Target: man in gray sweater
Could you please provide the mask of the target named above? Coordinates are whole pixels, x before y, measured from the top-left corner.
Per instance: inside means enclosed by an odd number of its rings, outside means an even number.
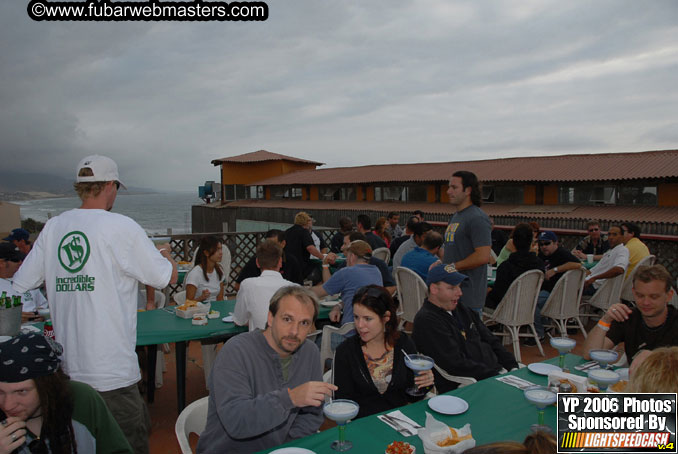
[[[337,386],[323,382],[318,347],[305,338],[313,328],[318,314],[317,298],[307,289],[296,285],[279,289],[271,298],[266,331],[257,330],[241,334],[230,339],[219,352],[209,378],[210,393],[206,428],[199,438],[197,453],[249,453],[274,447],[285,442],[316,432],[324,420],[321,405]]]

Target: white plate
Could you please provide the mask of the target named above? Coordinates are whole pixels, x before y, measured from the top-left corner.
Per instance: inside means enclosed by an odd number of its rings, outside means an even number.
[[[230,316],[223,317],[222,320],[223,322],[228,323],[234,323],[234,320],[232,315],[228,315]]]
[[[294,447],[290,447],[286,448],[283,448],[272,451],[268,454],[315,454],[315,452],[304,448]]]
[[[332,300],[334,301],[322,301],[321,300],[320,305],[327,307],[332,307],[340,303],[340,301],[336,300]]]
[[[464,413],[469,407],[468,403],[464,400],[454,396],[442,395],[431,398],[428,402],[428,406],[434,411],[445,414],[452,415]]]
[[[536,374],[548,376],[549,373],[554,372],[561,372],[562,370],[561,368],[555,365],[544,363],[532,363],[528,365],[528,369],[532,372]]]

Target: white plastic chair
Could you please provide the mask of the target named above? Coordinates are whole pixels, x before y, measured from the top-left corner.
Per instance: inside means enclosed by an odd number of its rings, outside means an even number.
[[[633,280],[637,271],[639,267],[644,266],[651,266],[655,264],[656,260],[656,256],[651,254],[645,257],[639,261],[628,276],[624,280],[623,286],[621,292],[620,298],[627,301],[635,302],[635,298],[632,291],[633,284]]]
[[[587,334],[579,315],[579,308],[581,296],[586,276],[586,272],[583,267],[579,269],[570,270],[563,274],[555,285],[541,311],[541,315],[552,319],[558,328],[562,336],[567,336],[567,320],[574,319],[586,339]]]
[[[323,326],[320,351],[321,366],[324,369],[327,359],[333,359],[334,353],[331,340],[333,333],[339,335],[344,335],[356,328],[354,322],[349,322],[338,328],[330,325]]]
[[[625,275],[622,273],[614,277],[606,279],[604,283],[597,289],[593,296],[583,298],[584,303],[590,306],[602,310],[604,313],[611,305],[620,301],[620,297]]]
[[[504,336],[510,336],[513,344],[514,355],[517,361],[521,362],[521,357],[519,341],[519,337],[534,337],[536,343],[542,356],[545,355],[534,326],[534,316],[539,292],[545,275],[539,270],[529,270],[522,274],[514,280],[495,310],[491,312],[486,308],[483,316],[489,323],[498,323],[504,325],[505,332],[494,334]],[[533,334],[519,334],[519,327],[528,325]]]
[[[445,379],[452,382],[459,384],[458,388],[459,388],[476,383],[478,381],[472,377],[458,376],[452,375],[448,373],[443,369],[436,364],[435,363],[434,367],[437,372]]]
[[[397,289],[398,298],[400,303],[400,308],[402,311],[400,325],[401,330],[405,322],[413,322],[416,314],[422,306],[423,302],[428,295],[428,288],[422,278],[412,270],[404,267],[397,267],[395,273],[395,278]]]
[[[209,395],[195,401],[188,405],[179,415],[175,424],[175,433],[181,449],[182,454],[193,454],[189,441],[189,433],[195,433],[199,435],[204,431],[206,426],[208,407],[208,403]]]
[[[372,256],[378,258],[382,260],[388,265],[391,255],[389,248],[385,247],[380,247],[382,248],[378,248],[373,251]]]
[[[183,305],[186,301],[186,292],[187,291],[183,290],[174,294],[173,299],[176,303],[178,305]]]

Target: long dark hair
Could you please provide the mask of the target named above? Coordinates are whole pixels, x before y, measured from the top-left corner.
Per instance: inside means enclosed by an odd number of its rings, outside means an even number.
[[[210,281],[207,273],[207,258],[216,252],[222,245],[222,241],[216,236],[206,236],[201,239],[196,255],[195,264],[201,266],[205,280]],[[220,282],[223,277],[223,271],[220,264],[215,264],[215,268]]]
[[[72,416],[74,408],[74,399],[69,386],[69,377],[59,369],[56,373],[34,378],[40,402],[40,408],[42,419],[42,433],[49,443],[49,448],[53,454],[77,454],[77,449],[74,430],[72,424]]]
[[[400,334],[398,327],[398,318],[396,314],[397,310],[396,306],[389,292],[383,287],[376,285],[371,285],[360,288],[356,293],[353,300],[353,306],[358,304],[363,306],[375,313],[382,319],[388,311],[391,316],[385,325],[385,344],[393,347]]]
[[[477,206],[480,207],[482,203],[482,194],[480,182],[475,174],[469,171],[457,171],[451,176],[460,178],[462,182],[462,188],[463,190],[470,186],[471,190],[470,197],[472,203]]]

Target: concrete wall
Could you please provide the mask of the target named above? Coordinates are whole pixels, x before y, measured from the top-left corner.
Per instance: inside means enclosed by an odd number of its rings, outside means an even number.
[[[0,232],[1,238],[6,237],[13,229],[21,227],[20,210],[20,206],[9,202],[0,202]]]

